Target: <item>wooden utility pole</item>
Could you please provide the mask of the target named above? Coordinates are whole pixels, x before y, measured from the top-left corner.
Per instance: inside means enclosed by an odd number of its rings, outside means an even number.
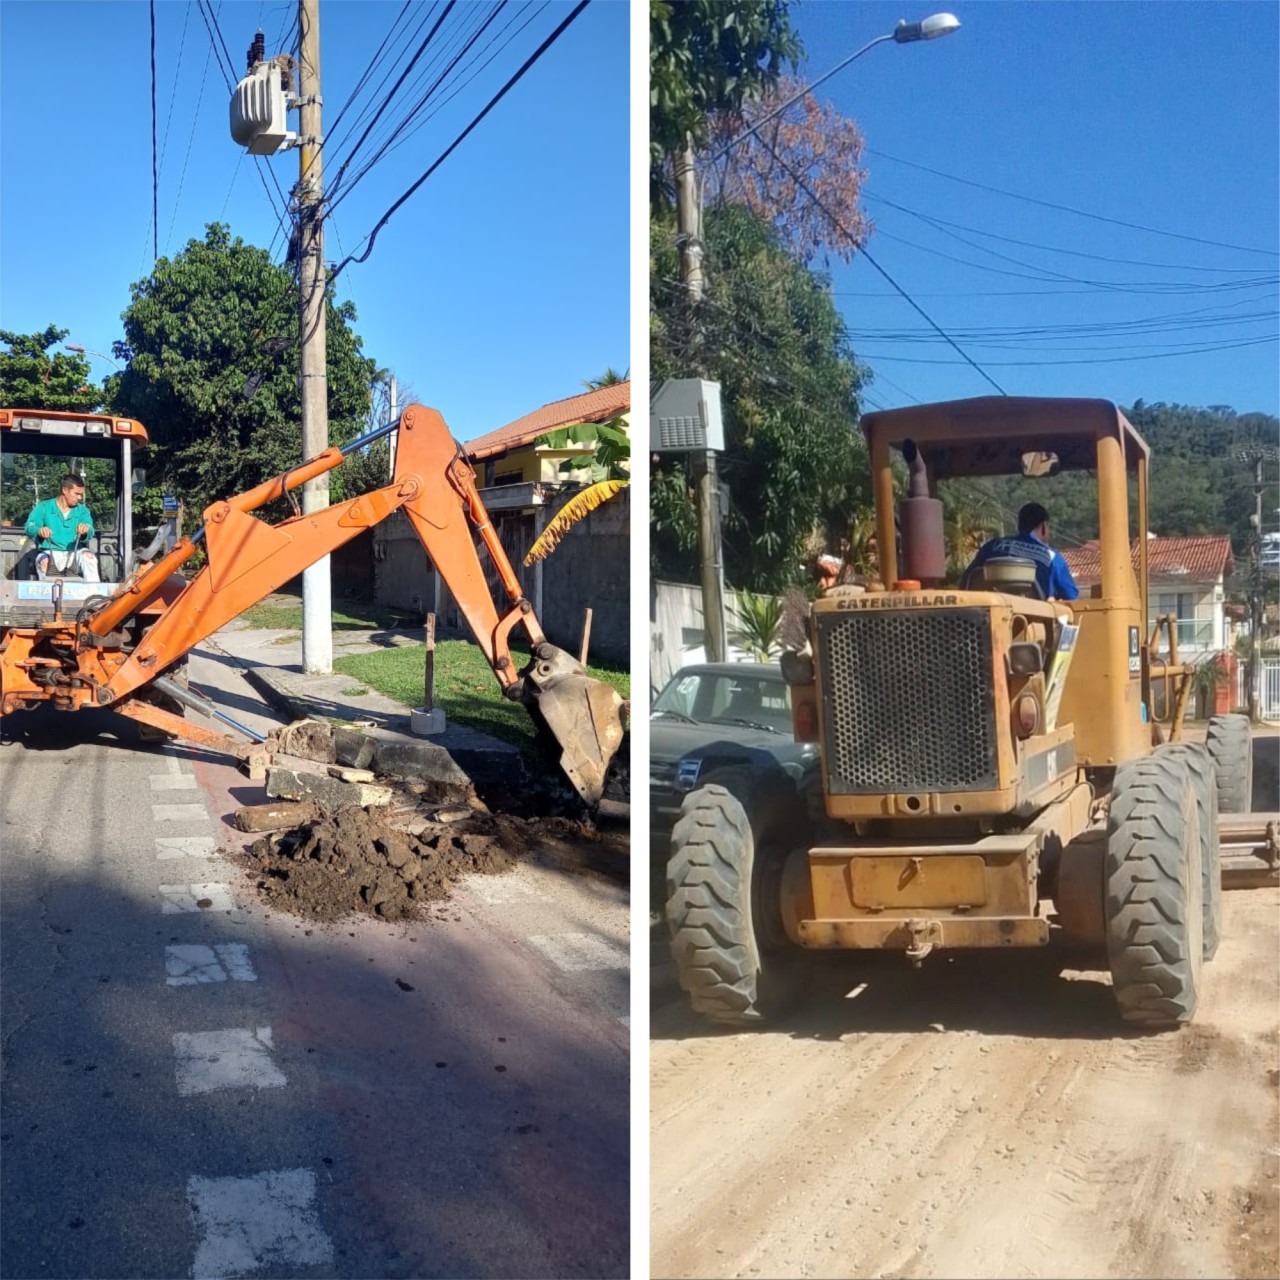
[[[1261,645],[1264,611],[1264,582],[1261,562],[1262,540],[1263,454],[1255,454],[1255,510],[1251,543],[1251,590],[1250,594],[1251,614],[1250,650],[1248,668],[1248,712],[1252,722],[1257,723],[1260,717]]]
[[[299,73],[300,118],[300,170],[298,196],[298,257],[300,288],[300,361],[302,449],[304,461],[328,449],[327,343],[326,326],[326,276],[323,233],[322,114],[320,59],[319,0],[298,0],[300,44]],[[332,627],[330,557],[326,556],[303,572],[303,609],[302,654],[304,671],[327,674],[332,671]],[[329,506],[329,482],[327,473],[303,484],[301,505],[305,515]]]
[[[697,477],[696,500],[698,517],[700,574],[706,659],[713,662],[724,662],[727,657],[723,595],[723,569],[721,551],[719,497],[715,451],[707,449],[695,463]],[[701,214],[693,147],[688,141],[673,157],[677,199],[677,224],[682,280],[685,287],[689,335],[690,361],[698,375],[704,374],[701,351],[701,306],[704,289],[701,233]]]

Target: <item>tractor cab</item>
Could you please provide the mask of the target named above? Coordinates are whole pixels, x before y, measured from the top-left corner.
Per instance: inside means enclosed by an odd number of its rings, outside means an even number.
[[[47,410],[0,409],[0,626],[34,626],[58,604],[72,612],[91,596],[110,596],[135,566],[131,501],[134,490],[141,486],[143,473],[135,468],[135,450],[147,444],[146,430],[135,419]],[[26,535],[25,524],[36,504],[58,495],[60,478],[71,472],[85,479],[85,502],[93,518],[95,533],[88,545],[97,557],[101,582],[86,582],[72,569],[38,580],[35,567],[35,543]]]

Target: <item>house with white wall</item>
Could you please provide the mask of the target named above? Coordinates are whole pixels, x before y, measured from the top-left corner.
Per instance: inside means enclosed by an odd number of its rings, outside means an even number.
[[[1148,540],[1149,589],[1148,636],[1154,628],[1156,617],[1175,616],[1180,657],[1191,659],[1230,648],[1231,636],[1225,610],[1225,581],[1233,565],[1231,543],[1228,535],[1201,535],[1186,537],[1162,537],[1151,535]],[[1061,551],[1083,595],[1101,580],[1100,547],[1095,539],[1080,547]],[[1140,559],[1136,541],[1131,550],[1135,573]]]

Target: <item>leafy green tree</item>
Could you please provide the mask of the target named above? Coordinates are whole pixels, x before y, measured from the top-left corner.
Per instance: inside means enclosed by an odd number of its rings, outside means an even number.
[[[75,353],[53,352],[48,350],[68,336],[69,330],[50,325],[42,332],[27,335],[0,329],[0,340],[9,348],[0,354],[0,406],[87,413],[97,411],[103,403],[103,391],[89,385],[90,365],[85,356]]]
[[[122,315],[125,336],[114,351],[128,366],[113,385],[113,408],[143,421],[156,447],[149,461],[154,475],[181,494],[189,509],[202,510],[211,502],[253,486],[297,464],[301,457],[301,408],[297,370],[298,311],[296,286],[289,270],[273,263],[266,251],[233,237],[225,224],[211,223],[203,240],[191,240],[177,256],[158,260],[150,276],[131,287],[131,302]],[[355,436],[367,418],[377,365],[363,355],[361,339],[352,328],[357,316],[351,302],[337,304],[331,295],[326,306],[330,440],[339,444]],[[341,495],[341,471],[332,474],[334,497]]]
[[[782,249],[776,231],[762,218],[741,207],[727,206],[707,214],[705,233],[708,267],[699,346],[703,376],[720,382],[727,443],[719,465],[726,492],[722,518],[726,578],[733,586],[773,593],[796,579],[807,542],[824,526],[836,537],[844,537],[869,488],[864,444],[857,426],[856,397],[866,373],[855,361],[844,324],[822,276],[811,272]],[[651,552],[655,575],[695,582],[697,534],[692,481],[683,458],[670,456],[655,461],[651,482]],[[674,245],[661,214],[651,223],[651,361],[654,378],[688,376],[689,341]]]
[[[720,111],[737,111],[772,87],[787,64],[796,65],[804,50],[790,22],[786,0],[650,0],[650,87],[651,191],[660,202],[666,199],[667,187],[661,172],[665,157],[685,145],[689,137],[697,147],[706,141],[710,113]]]

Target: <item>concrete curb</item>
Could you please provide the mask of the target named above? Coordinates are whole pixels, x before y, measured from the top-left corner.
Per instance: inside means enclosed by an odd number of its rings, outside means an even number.
[[[374,744],[374,766],[382,773],[420,776],[431,780],[465,785],[469,782],[494,783],[512,780],[525,772],[524,760],[517,747],[495,741],[493,748],[465,747],[448,748],[426,739],[417,739],[393,729],[376,727],[359,731]],[[324,718],[324,701],[310,698],[287,686],[273,670],[246,664],[242,668],[245,678],[269,703],[294,720],[316,716]]]

